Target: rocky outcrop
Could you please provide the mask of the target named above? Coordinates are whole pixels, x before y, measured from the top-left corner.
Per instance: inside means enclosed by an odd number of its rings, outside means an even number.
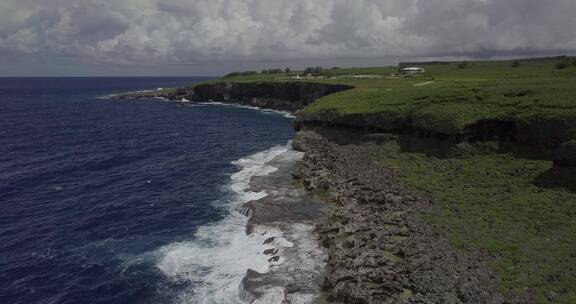
[[[576,140],[571,140],[564,143],[555,151],[554,158],[554,166],[560,168],[565,167],[569,167],[576,168]]]
[[[370,143],[339,145],[312,131],[305,131],[297,134],[293,143],[294,148],[305,152],[304,159],[293,175],[309,189],[335,204],[335,210],[325,223],[318,226],[321,242],[327,248],[329,256],[327,274],[324,286],[329,295],[329,300],[338,303],[526,303],[527,299],[499,294],[494,286],[495,274],[488,265],[490,258],[478,251],[453,249],[444,235],[420,219],[421,212],[436,207],[432,201],[403,188],[397,181],[399,172],[373,161],[370,156],[380,152],[377,144]],[[393,140],[394,136],[365,136],[361,138],[373,138],[378,141]]]
[[[253,82],[249,83],[231,82],[217,82],[215,83],[208,83],[166,91],[132,94],[127,94],[115,96],[115,98],[123,99],[146,98],[163,98],[176,101],[185,100],[197,102],[207,102],[212,101],[217,102],[232,103],[262,108],[294,112],[295,111],[303,108],[309,104],[322,97],[330,94],[342,91],[352,89],[353,87],[345,85],[314,83],[308,82]]]
[[[374,132],[408,133],[424,137],[435,137],[454,142],[475,141],[490,141],[513,142],[540,148],[554,149],[564,142],[574,137],[576,133],[576,121],[568,119],[547,119],[543,120],[536,117],[524,119],[509,118],[480,120],[470,124],[461,129],[455,127],[448,123],[435,121],[433,117],[428,117],[420,115],[403,115],[393,112],[360,113],[352,114],[341,114],[331,111],[321,111],[310,113],[300,113],[295,122],[297,131],[308,126],[313,128],[319,126],[343,127]]]

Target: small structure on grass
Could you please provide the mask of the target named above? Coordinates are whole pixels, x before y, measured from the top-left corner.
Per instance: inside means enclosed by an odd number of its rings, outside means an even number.
[[[414,74],[425,73],[426,71],[425,69],[418,67],[406,67],[400,69],[400,73],[404,75],[409,75]]]

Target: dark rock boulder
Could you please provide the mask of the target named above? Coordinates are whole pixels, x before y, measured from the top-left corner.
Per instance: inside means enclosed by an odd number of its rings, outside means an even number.
[[[554,156],[554,167],[576,167],[576,140],[571,140],[564,143],[556,149]]]

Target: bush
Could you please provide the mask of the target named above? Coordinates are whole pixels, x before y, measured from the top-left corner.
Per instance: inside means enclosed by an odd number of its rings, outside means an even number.
[[[317,75],[321,75],[323,71],[323,68],[320,66],[316,66],[318,67],[307,67],[304,73],[307,74]]]
[[[233,72],[228,74],[223,77],[226,78],[242,76],[246,76],[255,75],[259,73],[255,71],[246,71],[244,72]]]
[[[228,78],[233,77],[240,76],[240,72],[234,72],[230,73],[224,76],[224,78]]]
[[[514,68],[517,68],[521,66],[521,63],[518,61],[514,61],[511,66]]]
[[[458,66],[458,69],[464,69],[469,67],[469,63],[464,61],[465,62],[461,62]]]
[[[262,70],[261,74],[279,74],[283,73],[283,70],[281,69],[268,69],[266,70]]]
[[[568,68],[570,64],[567,60],[564,60],[556,64],[556,69],[564,69]]]

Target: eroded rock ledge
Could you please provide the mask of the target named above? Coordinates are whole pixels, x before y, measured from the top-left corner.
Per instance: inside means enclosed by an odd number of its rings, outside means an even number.
[[[251,83],[229,82],[217,82],[211,83],[200,84],[190,87],[185,87],[167,91],[155,91],[118,95],[113,97],[119,99],[158,98],[164,98],[177,101],[184,100],[199,102],[208,102],[212,101],[217,102],[232,103],[270,109],[294,112],[295,111],[303,108],[309,104],[322,97],[330,94],[342,91],[352,89],[352,86],[333,84],[327,84],[307,82],[257,82]]]
[[[302,182],[308,190],[315,192],[335,204],[335,209],[326,222],[317,227],[322,245],[327,248],[329,256],[327,275],[324,286],[331,302],[338,303],[524,303],[528,300],[512,295],[500,295],[494,285],[496,275],[487,264],[491,258],[478,251],[454,250],[445,236],[433,227],[423,222],[420,217],[421,212],[436,207],[432,201],[403,188],[397,181],[398,172],[373,161],[370,156],[378,152],[378,145],[368,142],[361,144],[339,145],[312,131],[304,131],[297,134],[293,143],[295,149],[306,152],[304,158],[293,176]]]

